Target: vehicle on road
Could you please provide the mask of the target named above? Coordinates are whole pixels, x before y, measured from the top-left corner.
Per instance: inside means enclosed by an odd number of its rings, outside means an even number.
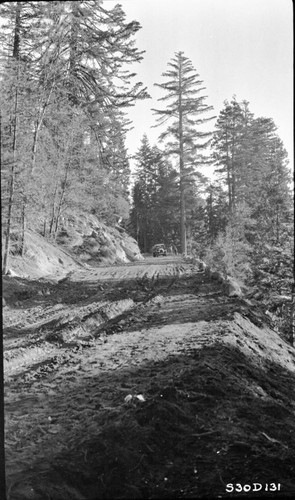
[[[155,244],[152,249],[153,257],[163,256],[167,256],[167,250],[164,244]]]

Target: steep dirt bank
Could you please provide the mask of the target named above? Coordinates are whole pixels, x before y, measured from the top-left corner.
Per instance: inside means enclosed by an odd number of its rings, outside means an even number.
[[[28,296],[11,294],[4,309],[6,446],[8,496],[9,500],[62,500],[116,498],[219,498],[245,495],[235,484],[260,489],[259,497],[293,496],[295,491],[294,468],[295,434],[295,351],[266,325],[267,317],[241,299],[227,296],[222,286],[179,258],[163,258],[114,267],[76,270],[66,280],[34,282],[7,277],[25,291],[33,287],[34,293]]]
[[[9,275],[27,278],[51,277],[53,279],[59,279],[80,268],[89,269],[89,265],[94,266],[134,262],[144,260],[135,240],[126,233],[119,225],[111,228],[100,222],[95,216],[87,215],[63,217],[63,222],[55,240],[49,240],[32,230],[27,230],[25,236],[24,254],[20,256],[17,246],[12,248],[12,254],[9,260]]]

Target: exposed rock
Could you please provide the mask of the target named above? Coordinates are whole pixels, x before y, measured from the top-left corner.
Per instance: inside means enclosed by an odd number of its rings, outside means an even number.
[[[10,255],[10,268],[6,274],[10,276],[29,277],[55,276],[62,278],[69,272],[81,267],[105,265],[134,262],[144,259],[135,240],[126,233],[123,228],[118,229],[108,227],[92,215],[63,217],[63,223],[55,241],[49,241],[39,234],[31,230],[26,231],[24,256]]]
[[[14,271],[12,269],[8,269],[6,273],[7,276],[10,276],[15,277],[19,275]]]
[[[224,284],[224,289],[226,294],[230,297],[242,297],[242,291],[239,284],[233,278],[228,276]]]
[[[85,262],[92,263],[109,264],[134,262],[132,261],[144,260],[141,254],[136,241],[126,233],[124,229],[117,225],[116,227],[108,227],[93,215],[64,217],[63,225],[57,238],[57,240],[62,246],[67,248]]]
[[[197,266],[199,271],[204,273],[207,267],[207,266],[204,261],[193,256],[186,256],[184,259],[186,263],[189,263],[194,265]]]

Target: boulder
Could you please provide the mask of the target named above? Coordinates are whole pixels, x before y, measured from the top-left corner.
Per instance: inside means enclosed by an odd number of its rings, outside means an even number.
[[[184,259],[186,263],[192,264],[198,267],[198,271],[203,272],[205,272],[207,265],[201,259],[197,258],[194,256],[184,256]]]
[[[242,291],[239,284],[231,277],[227,277],[227,278],[224,285],[225,291],[226,294],[230,297],[242,297]]]
[[[16,272],[11,269],[8,269],[6,273],[7,276],[17,277],[18,275]]]

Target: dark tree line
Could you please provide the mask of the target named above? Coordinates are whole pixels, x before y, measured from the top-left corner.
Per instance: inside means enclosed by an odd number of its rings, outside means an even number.
[[[180,220],[178,207],[180,199],[179,192],[179,179],[176,171],[158,147],[150,145],[146,135],[144,136],[136,156],[137,169],[135,175],[135,182],[133,190],[133,206],[130,217],[130,229],[137,240],[140,247],[143,252],[149,252],[153,244],[162,242],[168,245],[179,241],[179,226]]]

